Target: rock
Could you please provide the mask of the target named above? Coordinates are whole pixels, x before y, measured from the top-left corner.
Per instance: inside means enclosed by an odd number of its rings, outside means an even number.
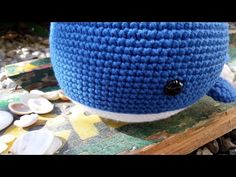
[[[5,53],[1,48],[0,53],[0,60],[3,60],[5,57]]]
[[[236,129],[234,129],[234,130],[230,132],[230,137],[234,140],[236,140]]]
[[[45,45],[49,45],[49,39],[45,39],[41,41],[41,44]]]
[[[42,48],[42,46],[37,43],[33,46],[34,49],[38,49],[37,50]],[[43,48],[44,48],[44,47],[43,46]]]
[[[217,141],[215,140],[211,142],[206,145],[206,146],[211,152],[215,154],[218,153],[219,149],[219,145]]]
[[[27,48],[21,48],[21,51],[24,52],[28,52],[30,50]]]
[[[16,83],[15,83],[10,79],[8,78],[2,82],[2,87],[6,89],[8,89],[16,87]]]
[[[49,58],[50,57],[50,53],[46,53],[46,58]]]
[[[202,149],[198,149],[196,153],[196,155],[202,155]]]
[[[206,147],[204,147],[202,151],[202,155],[213,155],[213,153]]]
[[[28,42],[33,42],[35,40],[31,35],[27,34],[26,33],[25,38]]]
[[[230,149],[229,151],[229,155],[236,155],[236,149]]]
[[[49,53],[50,51],[50,49],[48,48],[46,48],[42,50],[46,53]]]
[[[34,56],[39,56],[41,53],[42,52],[36,51],[31,54]]]
[[[9,40],[13,40],[18,37],[18,33],[14,31],[8,31],[3,37],[4,39]]]
[[[13,58],[16,54],[16,50],[9,50],[11,51],[7,52],[6,57],[8,57]]]
[[[0,38],[0,46],[4,46],[4,40]]]
[[[21,54],[20,57],[22,60],[30,60],[35,58],[36,57],[32,55],[28,53],[29,54]]]
[[[5,44],[6,48],[12,48],[12,43],[8,41],[6,41]]]
[[[43,53],[39,55],[38,58],[46,58],[46,55]]]
[[[5,72],[1,72],[3,73],[0,73],[0,82],[1,82],[7,79],[6,73]]]
[[[198,149],[196,153],[196,155],[213,155],[213,153],[206,147],[202,148],[204,149]]]
[[[222,137],[221,140],[222,140],[222,144],[220,148],[222,152],[225,152],[230,150],[231,149],[232,149],[236,148],[236,145],[232,142],[230,138],[226,138]]]
[[[43,39],[43,38],[39,36],[38,38],[37,36],[37,40],[42,41]]]

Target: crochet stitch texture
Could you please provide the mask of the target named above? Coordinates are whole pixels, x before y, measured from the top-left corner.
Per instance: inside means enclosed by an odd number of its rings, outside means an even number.
[[[228,23],[178,22],[66,22],[55,22],[51,24],[50,43],[51,58],[54,71],[60,86],[70,98],[80,103],[90,107],[112,112],[138,114],[158,113],[183,108],[192,104],[208,93],[216,83],[217,89],[221,89],[217,84],[219,77],[227,56],[229,39],[228,34]],[[183,88],[181,93],[174,96],[166,95],[164,91],[167,82],[178,79],[183,83]],[[223,86],[223,97],[216,93],[212,90],[210,93],[214,98],[225,102],[234,101],[236,98],[235,92],[228,94]]]

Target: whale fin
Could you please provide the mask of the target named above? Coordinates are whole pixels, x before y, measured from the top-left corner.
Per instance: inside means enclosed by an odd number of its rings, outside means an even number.
[[[222,102],[228,103],[236,101],[236,87],[234,86],[230,83],[224,79],[220,77],[219,79],[213,87],[207,94],[209,96],[213,98],[214,100]]]

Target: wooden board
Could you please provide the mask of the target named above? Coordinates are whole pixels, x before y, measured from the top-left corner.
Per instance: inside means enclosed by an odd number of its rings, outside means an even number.
[[[200,122],[193,127],[185,130],[186,131],[173,135],[161,142],[156,144],[151,145],[141,149],[128,153],[126,154],[131,154],[154,155],[181,155],[190,153],[195,150],[211,141],[212,141],[236,128],[236,108],[232,108],[222,113],[213,116],[209,119],[205,121]],[[161,133],[166,136],[165,134]]]

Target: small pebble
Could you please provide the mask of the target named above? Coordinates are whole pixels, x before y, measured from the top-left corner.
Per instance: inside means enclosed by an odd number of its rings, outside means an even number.
[[[235,129],[229,133],[231,138],[234,140],[236,140],[236,129]]]
[[[202,149],[198,149],[196,153],[196,155],[202,155]]]
[[[8,78],[1,83],[3,88],[8,89],[10,89],[16,87],[17,84],[13,81],[10,79]]]
[[[31,54],[34,56],[36,56],[40,55],[41,52],[37,51],[36,51]]]
[[[29,48],[21,48],[21,51],[24,52],[28,52],[29,50]]]
[[[2,82],[7,79],[6,73],[2,72],[1,74],[0,72],[0,82]]]
[[[202,151],[202,155],[213,155],[213,153],[206,147],[204,147]]]
[[[7,52],[6,56],[11,58],[15,56],[16,55],[16,51],[14,50],[10,50],[12,51]]]
[[[215,140],[211,142],[206,145],[206,146],[212,153],[216,154],[219,150],[219,146],[217,141]]]
[[[49,45],[49,40],[47,39],[43,40],[40,42],[44,45]]]
[[[2,50],[0,50],[0,58],[2,61],[5,57],[5,52]]]
[[[229,151],[229,155],[236,155],[236,149],[230,149]]]
[[[236,148],[236,145],[232,142],[230,138],[226,138],[222,137],[221,140],[222,140],[222,144],[220,148],[222,152],[226,152],[230,150],[231,149],[232,149]]]

